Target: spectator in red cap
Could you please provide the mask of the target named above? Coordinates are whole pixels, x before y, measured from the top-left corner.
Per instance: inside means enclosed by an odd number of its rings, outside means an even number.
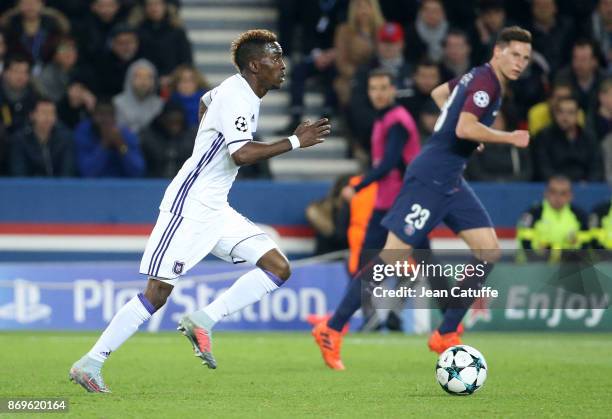
[[[377,0],[351,0],[349,5],[347,22],[340,25],[336,31],[335,40],[337,77],[334,81],[334,86],[338,99],[341,108],[345,108],[350,99],[352,81],[357,67],[364,63],[368,62],[373,54],[377,31],[385,22]]]

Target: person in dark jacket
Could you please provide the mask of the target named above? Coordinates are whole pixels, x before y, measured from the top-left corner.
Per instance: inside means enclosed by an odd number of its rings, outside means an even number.
[[[33,111],[30,116],[30,123],[11,137],[10,172],[11,176],[30,177],[65,177],[74,175],[74,153],[72,133],[57,121],[56,106],[50,99],[41,98],[37,101]]]
[[[175,176],[185,161],[191,156],[198,127],[191,127],[187,125],[182,106],[178,103],[168,102],[160,114],[153,122],[150,127],[144,129],[140,135],[142,148],[146,163],[148,177],[171,178]]]
[[[1,76],[0,83],[0,117],[9,134],[17,131],[24,127],[28,120],[28,116],[34,105],[37,96],[37,92],[32,83],[30,72],[31,66],[27,57],[20,55],[14,55],[7,61],[5,69]]]
[[[91,11],[87,15],[76,28],[76,38],[79,42],[79,51],[83,62],[93,62],[102,54],[106,51],[110,42],[110,37],[112,29],[121,21],[119,0],[93,0],[90,7]]]
[[[94,86],[94,94],[99,97],[110,97],[119,94],[123,89],[123,85],[127,71],[130,65],[140,57],[139,50],[139,40],[136,30],[132,27],[126,24],[118,24],[112,31],[110,49],[99,56],[94,62],[94,68],[96,84]]]
[[[8,155],[7,157],[8,149],[8,136],[5,129],[1,119],[0,120],[0,176],[6,176],[8,173]]]
[[[116,122],[114,105],[106,100],[99,100],[95,108],[92,117],[79,124],[75,131],[75,139],[78,171],[82,177],[138,177],[143,175],[145,171],[145,165],[137,136],[124,127],[119,127]]]
[[[166,86],[169,82],[172,71],[181,64],[189,64],[193,63],[191,45],[174,6],[169,6],[166,0],[145,0],[144,5],[144,16],[135,18],[134,22],[139,35],[142,56],[152,62],[158,70],[161,85]]]
[[[564,97],[559,100],[556,107],[553,111],[554,123],[540,132],[534,139],[534,166],[538,169],[537,180],[544,181],[556,174],[562,174],[566,176],[572,181],[603,181],[603,168],[601,148],[595,139],[578,125],[578,117],[579,109],[577,100],[573,97]]]
[[[4,15],[3,29],[6,35],[9,55],[16,54],[24,54],[37,67],[51,60],[58,38],[68,33],[70,29],[70,25],[66,17],[60,12],[54,9],[44,7],[44,0],[20,0],[15,8]]]

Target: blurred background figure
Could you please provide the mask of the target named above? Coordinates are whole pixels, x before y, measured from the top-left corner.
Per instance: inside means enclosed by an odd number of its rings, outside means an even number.
[[[139,131],[149,125],[154,118],[160,113],[164,103],[157,93],[158,82],[156,69],[151,62],[145,59],[139,59],[129,66],[124,83],[124,90],[112,99],[116,110],[118,124],[126,127],[134,133],[139,133]]]
[[[393,80],[398,96],[402,97],[408,95],[412,88],[412,67],[403,57],[404,43],[404,31],[399,23],[387,22],[378,30],[375,54],[368,63],[363,64],[357,68],[355,76],[353,80],[349,105],[346,111],[346,116],[351,137],[351,152],[367,162],[370,148],[370,135],[377,113],[368,97],[368,78],[371,71],[378,68],[383,68],[395,76]]]
[[[3,32],[1,30],[0,33],[0,73],[1,75],[4,69],[7,55],[7,49],[6,38]]]
[[[384,19],[377,0],[351,0],[349,5],[347,22],[338,26],[334,43],[336,54],[335,60],[337,75],[333,82],[340,108],[345,109],[350,99],[351,93],[351,84],[357,68],[370,60],[375,48],[376,38],[379,28],[383,26]]]
[[[430,95],[433,89],[442,83],[441,75],[439,66],[434,62],[428,59],[424,59],[417,64],[413,77],[414,87],[410,93],[399,98],[398,102],[404,106],[412,115],[419,115],[425,105],[432,100]]]
[[[145,163],[140,149],[138,137],[126,128],[118,125],[116,121],[115,109],[111,101],[104,100],[98,101],[91,117],[80,123],[75,129],[75,141],[77,165],[80,176],[85,177],[139,177],[145,174]]]
[[[38,89],[42,95],[49,98],[55,102],[59,102],[64,95],[70,82],[79,77],[78,70],[76,66],[78,59],[78,52],[74,39],[67,36],[59,39],[58,41],[51,61],[43,67],[41,73],[35,79]]]
[[[146,164],[148,177],[165,178],[171,178],[175,176],[183,164],[192,154],[197,127],[188,125],[185,116],[183,108],[178,102],[167,102],[162,111],[154,120],[152,124],[141,131],[140,136],[140,142]]]
[[[2,76],[0,87],[0,117],[8,133],[15,132],[24,127],[27,122],[29,114],[33,109],[37,93],[31,80],[31,64],[27,57],[22,55],[14,55],[7,61]]]
[[[95,107],[97,100],[96,96],[87,87],[87,86],[79,81],[74,81],[68,85],[67,89],[62,98],[58,104],[58,115],[60,120],[71,129],[74,129],[78,124],[92,113]]]
[[[559,80],[553,84],[553,85],[548,99],[537,104],[530,108],[528,112],[528,123],[530,134],[533,136],[537,135],[541,130],[548,127],[553,121],[553,111],[560,101],[561,99],[574,96],[573,87],[570,81]],[[584,111],[580,108],[578,116],[578,124],[584,127],[585,119]]]
[[[68,19],[55,9],[44,8],[43,0],[19,0],[16,7],[6,12],[0,19],[0,26],[6,34],[9,54],[22,54],[28,57],[34,68],[34,74],[39,71],[43,64],[51,61],[56,42],[61,35],[69,34],[70,26]]]
[[[425,57],[435,62],[440,62],[443,55],[443,44],[449,29],[449,24],[447,20],[443,2],[440,0],[425,0],[421,2],[415,24],[409,23],[405,25],[406,39],[406,59],[414,64]]]
[[[442,80],[449,80],[462,75],[469,71],[472,67],[471,58],[471,48],[467,35],[464,31],[456,29],[451,29],[445,38],[443,54],[441,62],[441,74]]]
[[[598,95],[598,104],[596,108],[591,110],[591,112],[588,116],[587,129],[600,143],[612,130],[612,78],[605,78],[600,85]]]
[[[337,51],[334,46],[335,32],[339,23],[345,20],[349,1],[343,0],[338,0],[294,2],[279,0],[280,42],[290,62],[290,78],[289,91],[290,97],[289,120],[288,125],[278,131],[278,135],[283,135],[294,130],[300,122],[305,110],[304,105],[305,88],[308,80],[317,77],[317,85],[324,95],[323,113],[330,116],[336,107],[337,101],[333,87],[333,81],[336,75],[335,64]],[[294,46],[299,45],[299,50]]]
[[[500,31],[505,27],[511,25],[507,18],[503,0],[483,0],[479,3],[478,14],[471,32],[472,43],[472,52],[474,62],[479,62],[487,60],[492,54],[494,44]]]
[[[77,37],[82,58],[84,62],[92,63],[96,61],[100,55],[107,51],[111,41],[111,32],[114,27],[121,22],[120,7],[119,0],[92,0],[90,10],[79,25],[74,29]]]
[[[568,53],[571,47],[571,42],[575,35],[575,29],[571,20],[558,14],[558,12],[556,0],[533,0],[531,4],[531,24],[529,28],[533,37],[533,49],[537,51],[544,56],[551,69],[553,75],[559,70],[564,62],[567,61]]]
[[[12,135],[10,141],[10,172],[11,176],[28,177],[65,177],[74,175],[74,144],[71,132],[58,121],[55,103],[49,99],[38,99],[30,116],[30,123]]]
[[[97,96],[110,97],[120,93],[123,88],[123,83],[129,66],[140,57],[139,50],[139,41],[136,30],[132,27],[126,24],[120,23],[112,29],[110,36],[110,49],[103,52],[93,60],[95,76],[95,88],[94,92]],[[113,74],[113,77],[108,77],[109,74]]]
[[[571,50],[571,64],[559,71],[558,77],[563,80],[568,81],[572,84],[574,92],[577,96],[580,108],[589,114],[596,105],[597,95],[599,85],[604,77],[603,70],[600,69],[599,59],[597,55],[597,49],[591,40],[583,39],[579,39],[574,44]]]
[[[566,177],[559,174],[549,178],[542,202],[535,205],[521,216],[517,229],[517,236],[521,249],[531,251],[525,253],[528,258],[542,258],[554,261],[560,259],[560,249],[576,249],[585,248],[590,240],[589,230],[586,212],[572,203],[573,195],[571,181]]]
[[[599,0],[596,8],[590,17],[590,22],[587,23],[587,35],[595,41],[600,47],[602,56],[605,57],[607,73],[610,74],[612,63],[612,0]]]
[[[536,169],[536,178],[541,182],[556,174],[563,174],[573,182],[582,181],[603,181],[603,175],[601,149],[599,143],[586,131],[579,126],[578,121],[579,109],[577,100],[572,97],[565,97],[560,99],[553,110],[554,120],[553,124],[540,132],[533,140],[533,145],[535,152],[534,158],[537,162]]]
[[[612,203],[609,199],[595,205],[595,206],[589,215],[589,225],[591,233],[592,247],[596,249],[601,249],[612,250]]]
[[[159,73],[161,86],[166,88],[170,81],[172,72],[181,64],[192,64],[192,49],[185,30],[177,12],[177,8],[173,5],[168,4],[166,0],[144,0],[144,9],[136,8],[130,19],[130,24],[137,28],[140,45],[141,55],[153,63]]]
[[[183,64],[177,67],[172,74],[171,80],[169,85],[170,91],[169,101],[173,101],[179,103],[183,108],[188,126],[192,127],[199,125],[198,113],[200,98],[211,88],[202,74],[192,65]]]

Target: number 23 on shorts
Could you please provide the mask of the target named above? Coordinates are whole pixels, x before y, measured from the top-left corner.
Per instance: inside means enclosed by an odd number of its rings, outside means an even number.
[[[421,205],[414,203],[411,208],[411,213],[407,214],[404,220],[407,224],[414,226],[414,228],[419,230],[423,228],[428,219],[430,215],[430,211],[428,209],[424,208]]]

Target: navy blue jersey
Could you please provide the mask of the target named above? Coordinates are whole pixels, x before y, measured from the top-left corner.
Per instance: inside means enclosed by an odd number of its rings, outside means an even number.
[[[469,73],[448,82],[451,93],[441,112],[432,135],[423,148],[421,152],[409,166],[406,173],[406,178],[414,177],[442,192],[449,192],[456,191],[461,184],[462,174],[468,160],[473,152],[478,146],[478,142],[458,138],[455,132],[459,117],[462,112],[469,112],[475,115],[481,123],[488,126],[492,125],[501,105],[501,86],[492,68],[489,64],[473,68]]]

